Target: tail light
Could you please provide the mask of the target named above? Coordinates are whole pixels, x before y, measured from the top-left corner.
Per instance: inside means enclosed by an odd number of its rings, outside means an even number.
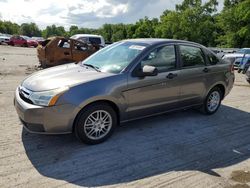
[[[231,63],[229,66],[229,71],[232,73],[234,73],[234,64]]]

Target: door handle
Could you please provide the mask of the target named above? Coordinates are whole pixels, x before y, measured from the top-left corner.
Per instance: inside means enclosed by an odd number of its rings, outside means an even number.
[[[166,78],[171,79],[175,78],[176,76],[177,78],[177,74],[171,73],[169,73],[166,77]]]
[[[204,68],[203,71],[204,72],[206,73],[210,71],[209,70],[208,68]]]
[[[70,55],[70,53],[68,52],[64,52],[64,55]]]

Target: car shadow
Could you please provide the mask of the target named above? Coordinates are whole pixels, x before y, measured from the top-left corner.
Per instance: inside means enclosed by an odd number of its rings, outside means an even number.
[[[50,136],[30,134],[23,130],[22,139],[27,155],[34,167],[44,176],[61,180],[77,185],[90,187],[97,186],[113,185],[121,183],[126,183],[140,179],[165,173],[175,171],[189,171],[196,170],[216,176],[220,176],[213,169],[226,167],[244,161],[250,157],[250,113],[223,105],[217,113],[211,116],[206,116],[191,110],[163,115],[130,122],[118,127],[114,135],[107,141],[101,144],[91,146],[83,144],[77,141],[73,135]]]

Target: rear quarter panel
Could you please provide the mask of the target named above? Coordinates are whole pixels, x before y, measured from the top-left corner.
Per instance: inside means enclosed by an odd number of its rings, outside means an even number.
[[[229,63],[225,61],[221,61],[220,63],[216,65],[212,65],[208,66],[209,70],[207,81],[207,92],[205,96],[203,97],[206,97],[208,93],[211,89],[217,85],[223,85],[225,89],[225,93],[224,97],[230,92],[233,86],[234,80],[235,79],[234,75],[235,74],[230,71],[230,63]]]

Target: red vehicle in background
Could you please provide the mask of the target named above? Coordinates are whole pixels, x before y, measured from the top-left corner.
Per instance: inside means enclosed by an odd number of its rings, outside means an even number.
[[[38,46],[38,42],[37,41],[30,38],[26,36],[20,36],[16,35],[18,36],[14,36],[10,38],[9,45],[16,46],[29,47],[34,46],[32,47],[36,47]]]

